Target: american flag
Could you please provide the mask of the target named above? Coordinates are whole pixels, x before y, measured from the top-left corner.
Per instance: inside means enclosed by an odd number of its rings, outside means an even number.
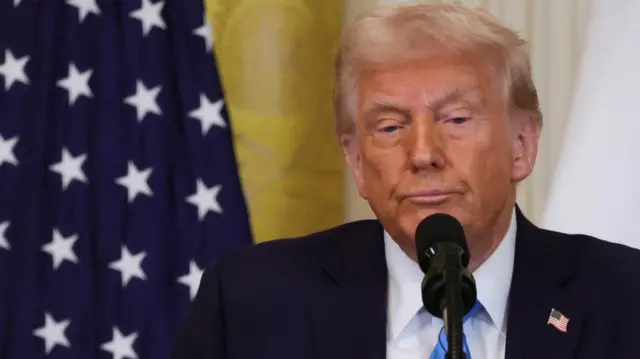
[[[218,257],[252,243],[247,211],[238,177],[229,122],[213,55],[214,40],[200,0],[0,0],[0,359],[99,359],[167,359],[173,337],[195,294],[203,268]]]
[[[559,311],[555,309],[552,309],[549,316],[547,323],[551,325],[561,332],[567,332],[567,327],[569,320],[570,319],[565,316]]]

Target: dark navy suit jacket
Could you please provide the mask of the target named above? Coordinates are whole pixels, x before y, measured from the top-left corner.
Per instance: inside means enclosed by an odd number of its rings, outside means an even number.
[[[347,224],[302,238],[263,243],[237,253],[214,264],[205,271],[197,297],[176,339],[172,359],[384,359],[386,352],[387,276],[382,227],[378,221],[366,220]],[[506,359],[640,359],[640,251],[582,235],[570,235],[544,230],[532,225],[518,209],[515,260],[507,317]],[[546,322],[553,307],[570,319],[565,334]]]

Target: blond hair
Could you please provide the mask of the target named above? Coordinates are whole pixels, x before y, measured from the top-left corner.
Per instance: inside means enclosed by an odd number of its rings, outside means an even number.
[[[439,48],[485,56],[491,54],[499,74],[503,80],[501,84],[510,108],[536,121],[537,125],[542,126],[542,116],[539,106],[538,96],[532,79],[528,52],[525,47],[527,43],[513,31],[500,24],[495,18],[485,11],[454,4],[422,4],[418,5],[400,5],[380,7],[362,16],[344,29],[335,60],[335,75],[334,102],[336,121],[336,131],[339,135],[354,132],[357,78],[361,71],[401,61],[427,57],[435,44]]]

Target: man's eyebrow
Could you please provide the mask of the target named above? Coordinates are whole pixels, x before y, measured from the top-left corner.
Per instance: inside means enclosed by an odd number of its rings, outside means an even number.
[[[455,88],[451,90],[446,92],[445,92],[440,95],[433,98],[430,102],[432,103],[432,107],[439,107],[447,103],[469,99],[477,99],[481,100],[482,96],[481,92],[477,89],[467,89]]]
[[[484,94],[480,89],[474,88],[460,89],[462,88],[456,88],[443,93],[429,99],[429,101],[425,101],[425,104],[431,111],[436,112],[440,111],[448,104],[456,102],[463,102],[469,106],[476,108],[483,105],[485,102]]]
[[[375,115],[384,112],[394,112],[399,113],[405,116],[410,116],[411,112],[410,109],[390,100],[383,99],[379,100],[376,100],[370,108],[366,109],[364,114],[364,118],[371,118]]]
[[[425,101],[425,106],[428,106],[431,110],[436,111],[440,110],[445,105],[452,102],[461,101],[469,99],[478,99],[478,101],[482,102],[482,92],[477,89],[462,89],[457,87],[432,97],[429,101]],[[412,113],[411,109],[396,102],[391,99],[378,99],[368,108],[364,112],[364,119],[370,119],[381,113],[388,112],[393,112],[398,113],[406,117],[410,117]]]
[[[434,97],[432,102],[434,106],[440,106],[445,103],[457,101],[461,100],[468,95],[468,91],[464,91],[459,88],[454,88],[454,89],[443,93],[438,96]]]

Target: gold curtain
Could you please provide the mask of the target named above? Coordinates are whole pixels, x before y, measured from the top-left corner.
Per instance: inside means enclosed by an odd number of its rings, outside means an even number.
[[[334,132],[331,98],[333,70],[333,53],[339,38],[342,21],[342,0],[206,0],[207,14],[213,28],[215,48],[235,137],[237,157],[240,165],[240,173],[248,202],[256,242],[301,235],[343,223],[343,162]]]

